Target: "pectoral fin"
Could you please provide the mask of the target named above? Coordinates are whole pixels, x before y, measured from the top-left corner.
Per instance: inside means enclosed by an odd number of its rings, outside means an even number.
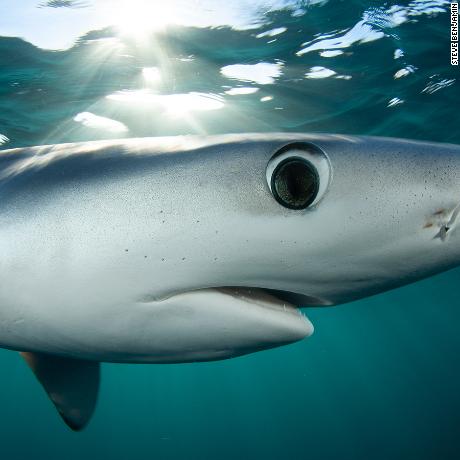
[[[72,430],[79,431],[87,424],[93,413],[97,400],[100,378],[100,363],[96,362],[60,357],[39,353],[22,352],[21,354],[40,382],[65,422]]]

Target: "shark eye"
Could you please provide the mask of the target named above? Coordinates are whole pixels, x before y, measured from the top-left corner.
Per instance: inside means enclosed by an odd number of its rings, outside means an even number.
[[[311,142],[293,142],[283,146],[275,152],[267,164],[266,173],[267,184],[275,200],[284,207],[295,210],[302,210],[312,206],[316,206],[326,193],[331,179],[331,167],[328,158],[323,150]]]
[[[271,186],[272,192],[276,200],[282,205],[291,209],[305,209],[314,201],[318,193],[319,187],[319,178],[317,172],[311,164],[303,158],[295,157],[285,159],[278,164],[272,174],[271,181]]]

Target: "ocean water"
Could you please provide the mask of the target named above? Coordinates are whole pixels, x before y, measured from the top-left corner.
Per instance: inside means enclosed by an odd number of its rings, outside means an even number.
[[[41,144],[127,137],[260,131],[327,132],[388,136],[460,143],[459,117],[460,85],[458,68],[450,66],[449,2],[441,0],[373,1],[208,0],[159,2],[111,0],[85,1],[0,0],[0,149]],[[222,362],[179,365],[104,365],[100,398],[94,419],[83,433],[73,433],[63,424],[45,394],[16,352],[0,350],[1,382],[0,460],[38,459],[274,459],[460,459],[459,268],[387,293],[337,307],[309,308],[307,314],[316,327],[311,339],[285,347]]]

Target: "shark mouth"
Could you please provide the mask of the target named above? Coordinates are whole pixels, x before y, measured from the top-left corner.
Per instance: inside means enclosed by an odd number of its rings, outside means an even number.
[[[138,301],[142,303],[160,302],[179,295],[186,295],[190,293],[210,290],[234,297],[244,299],[250,301],[262,303],[266,302],[270,305],[288,305],[294,308],[298,308],[316,306],[324,306],[333,305],[330,301],[307,295],[290,291],[256,287],[238,286],[216,286],[214,287],[200,288],[192,290],[181,291],[167,294],[163,296],[157,296],[147,295]]]
[[[327,306],[332,304],[331,302],[320,298],[303,294],[288,291],[269,289],[259,289],[280,300],[285,301],[300,308],[302,307],[319,306]]]

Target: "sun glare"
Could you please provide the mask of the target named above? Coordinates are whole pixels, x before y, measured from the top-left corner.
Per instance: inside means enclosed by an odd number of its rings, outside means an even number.
[[[142,70],[142,74],[145,82],[147,85],[151,85],[157,83],[161,80],[161,75],[160,70],[156,67],[144,67]]]
[[[166,6],[164,2],[144,0],[121,0],[114,5],[112,12],[112,23],[119,29],[122,34],[135,37],[140,38],[160,29],[173,22],[173,14],[170,7]]]

